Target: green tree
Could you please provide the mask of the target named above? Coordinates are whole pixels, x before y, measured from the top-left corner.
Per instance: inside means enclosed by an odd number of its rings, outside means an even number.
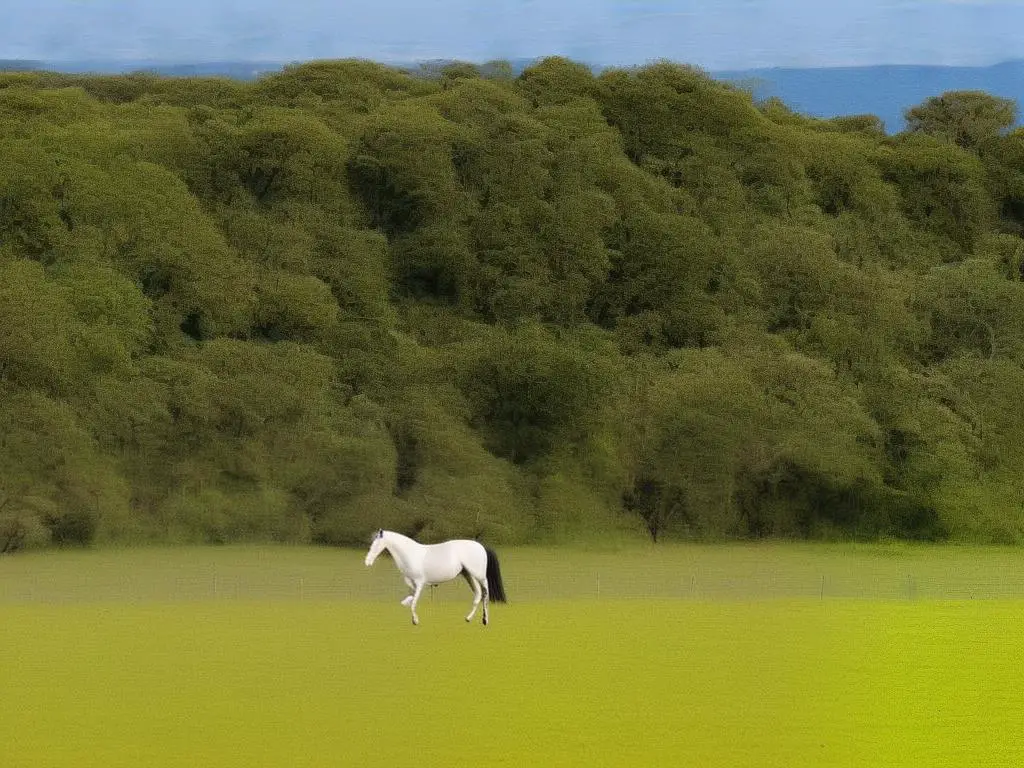
[[[46,278],[44,271],[38,263],[23,259],[4,260],[0,259],[0,326],[5,330],[0,336],[0,383],[55,394],[63,393],[76,384],[82,373],[75,344],[77,327],[74,310],[59,287]]]
[[[374,115],[367,125],[357,143],[348,168],[355,189],[366,207],[372,223],[390,235],[404,234],[439,217],[456,217],[464,210],[465,200],[460,192],[452,159],[451,146],[457,130],[433,110],[420,104],[395,106]]]
[[[911,134],[894,140],[892,149],[882,156],[883,178],[897,186],[900,191],[906,216],[925,231],[947,239],[958,246],[963,253],[970,253],[982,233],[990,226],[995,209],[984,185],[984,168],[977,158],[957,147],[943,144],[933,138]]]
[[[0,549],[12,550],[20,547],[45,543],[76,545],[90,544],[94,539],[108,539],[122,537],[128,528],[128,491],[109,459],[100,452],[97,445],[67,403],[55,400],[36,392],[22,392],[5,385],[0,403]]]
[[[979,150],[990,140],[1006,133],[1016,123],[1017,107],[1013,100],[991,95],[982,91],[965,90],[946,92],[939,96],[931,97],[921,104],[905,111],[908,132],[930,135],[955,144],[967,150]]]
[[[927,362],[941,361],[962,352],[968,352],[983,358],[1007,357],[1017,361],[1024,361],[1024,346],[1021,342],[1021,335],[1024,331],[1024,286],[1019,282],[1006,280],[991,262],[973,259],[958,265],[936,270],[921,281],[915,297],[915,307],[927,322],[930,332],[919,349],[919,355]]]
[[[577,99],[588,99],[596,95],[597,85],[593,73],[584,65],[557,56],[548,57],[537,63],[524,69],[518,79],[519,89],[537,106],[551,104],[561,104]]]
[[[583,352],[557,343],[547,332],[534,325],[527,325],[497,339],[468,362],[462,373],[459,385],[467,400],[473,420],[484,432],[487,445],[494,454],[517,464],[529,463],[545,457],[562,444],[568,447],[582,443],[599,412],[601,403],[609,390],[610,382],[598,363]]]
[[[711,229],[698,219],[684,215],[662,214],[647,210],[623,218],[612,231],[610,242],[613,254],[611,273],[592,304],[593,315],[600,324],[620,331],[629,349],[639,343],[656,348],[689,346],[710,343],[722,319],[712,295],[719,287],[720,246]]]

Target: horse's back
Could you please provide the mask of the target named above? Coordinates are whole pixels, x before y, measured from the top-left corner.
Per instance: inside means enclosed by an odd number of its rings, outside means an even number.
[[[425,567],[429,570],[437,572],[439,577],[455,578],[464,568],[469,569],[474,576],[482,577],[486,569],[487,557],[486,551],[482,544],[474,540],[460,539],[456,539],[427,546]]]

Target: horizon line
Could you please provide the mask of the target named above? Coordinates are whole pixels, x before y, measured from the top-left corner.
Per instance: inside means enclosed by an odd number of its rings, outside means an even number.
[[[342,56],[299,58],[125,58],[82,57],[78,58],[33,58],[0,56],[0,62],[58,66],[100,64],[111,66],[136,65],[159,66],[204,66],[229,64],[286,66],[329,61],[367,61],[387,66],[401,67],[411,65],[447,63],[464,63],[479,65],[500,62],[539,62],[549,58],[561,58],[589,66],[607,69],[641,67],[661,62],[692,66],[708,72],[727,73],[738,73],[755,71],[840,70],[883,68],[924,68],[981,70],[1015,64],[1024,64],[1024,57],[1004,59],[988,64],[900,63],[891,63],[779,65],[771,64],[741,67],[719,67],[711,68],[689,61],[667,57],[652,57],[641,62],[609,63],[588,60],[556,53],[537,56],[497,57],[483,60],[453,57],[406,58],[355,56]]]

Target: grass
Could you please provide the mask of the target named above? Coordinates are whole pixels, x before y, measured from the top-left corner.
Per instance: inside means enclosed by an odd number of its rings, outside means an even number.
[[[387,560],[365,570],[359,553],[312,549],[242,548],[49,553],[0,559],[0,734],[5,766],[80,766],[593,765],[793,766],[798,765],[1018,765],[1024,758],[1018,727],[1024,712],[1022,561],[1011,549],[774,545],[580,551],[529,549],[501,552],[511,604],[493,608],[491,627],[465,626],[466,585],[443,586],[421,603],[421,627],[410,626],[398,576]]]

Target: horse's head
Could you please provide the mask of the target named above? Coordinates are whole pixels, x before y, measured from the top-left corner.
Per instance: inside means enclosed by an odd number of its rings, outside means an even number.
[[[370,548],[366,556],[365,561],[365,566],[371,566],[380,554],[385,548],[384,530],[380,529],[375,533],[371,543]]]

